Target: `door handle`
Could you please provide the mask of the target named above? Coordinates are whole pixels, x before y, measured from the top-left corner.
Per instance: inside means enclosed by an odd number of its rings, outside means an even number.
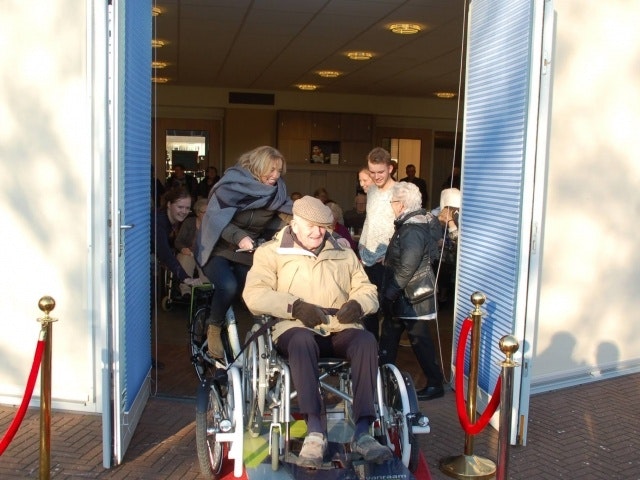
[[[135,224],[124,224],[119,226],[121,230],[126,230],[131,229],[135,227]]]

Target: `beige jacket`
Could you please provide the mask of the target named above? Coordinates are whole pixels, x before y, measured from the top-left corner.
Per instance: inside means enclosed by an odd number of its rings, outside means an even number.
[[[318,255],[303,249],[294,243],[290,227],[287,226],[278,233],[273,240],[262,245],[255,251],[253,265],[247,276],[243,298],[250,311],[255,315],[267,314],[282,319],[275,326],[273,332],[274,339],[291,327],[305,327],[302,322],[293,318],[291,312],[293,303],[298,299],[329,309],[338,309],[349,300],[355,300],[360,304],[365,315],[378,311],[378,300],[377,289],[369,280],[361,264],[352,250],[343,248],[328,234],[324,247]],[[350,328],[363,328],[361,324],[341,324],[334,315],[327,315],[328,323],[317,326],[314,331],[324,335]]]

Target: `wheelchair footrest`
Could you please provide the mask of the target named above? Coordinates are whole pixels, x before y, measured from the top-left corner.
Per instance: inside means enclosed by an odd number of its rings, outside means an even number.
[[[358,455],[345,452],[344,446],[340,444],[334,444],[332,449],[332,442],[330,442],[329,449],[321,466],[317,468],[302,467],[297,464],[298,456],[290,452],[284,459],[293,477],[297,480],[318,480],[318,471],[322,471],[321,476],[322,480],[364,480],[369,478],[415,480],[413,474],[403,465],[401,460],[396,457],[386,462],[379,464],[366,462]]]

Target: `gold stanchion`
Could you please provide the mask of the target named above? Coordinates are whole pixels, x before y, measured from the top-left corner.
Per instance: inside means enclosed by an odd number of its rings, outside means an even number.
[[[513,354],[519,349],[519,344],[516,338],[510,335],[505,335],[500,339],[499,346],[501,350],[506,356],[505,360],[501,363],[501,377],[500,418],[499,429],[496,480],[503,480],[507,478],[511,428],[513,391],[514,367],[520,365],[513,360]]]
[[[474,436],[465,432],[465,443],[463,455],[447,457],[440,460],[439,467],[442,472],[451,477],[461,479],[473,479],[480,480],[491,479],[496,471],[495,463],[490,460],[473,454],[474,444]],[[480,336],[482,313],[480,307],[486,300],[485,295],[480,292],[474,292],[471,296],[471,301],[475,307],[471,314],[471,319],[473,323],[467,395],[467,413],[470,423],[475,423],[476,417],[476,405]],[[456,371],[456,375],[463,375],[463,371]]]
[[[41,389],[40,418],[40,433],[39,480],[50,480],[50,444],[51,398],[51,363],[52,341],[52,330],[51,323],[58,320],[49,316],[50,312],[55,308],[55,300],[49,296],[43,296],[38,303],[39,309],[44,312],[44,317],[37,319],[41,324],[40,340],[45,341],[40,373]]]

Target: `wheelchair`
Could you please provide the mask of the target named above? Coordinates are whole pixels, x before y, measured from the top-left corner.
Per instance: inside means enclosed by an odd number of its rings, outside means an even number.
[[[248,333],[243,348],[237,341],[237,327],[235,323],[228,323],[225,344],[226,358],[217,365],[213,374],[204,378],[197,392],[196,435],[198,455],[201,472],[208,478],[216,478],[220,475],[224,454],[234,461],[234,477],[242,476],[245,434],[254,438],[266,435],[271,469],[276,472],[283,463],[295,471],[297,458],[294,447],[302,442],[292,434],[292,425],[296,422],[293,404],[297,394],[293,389],[287,361],[277,353],[269,331],[275,320],[268,316],[260,316]],[[419,411],[415,387],[409,374],[399,371],[395,365],[387,364],[378,368],[375,405],[377,414],[371,432],[379,442],[390,447],[397,462],[414,473],[419,463],[419,450],[416,435],[430,433],[429,419]],[[320,385],[324,398],[331,396],[332,402],[324,401],[330,442],[349,445],[354,419],[351,412],[352,394],[351,374],[348,361],[341,359],[320,359]],[[346,447],[322,468],[363,468],[363,462]]]
[[[190,301],[189,299],[184,299],[179,289],[180,282],[176,280],[174,274],[167,268],[161,265],[161,273],[162,275],[160,280],[161,298],[160,305],[163,311],[168,312],[172,310],[174,305],[188,305]]]

